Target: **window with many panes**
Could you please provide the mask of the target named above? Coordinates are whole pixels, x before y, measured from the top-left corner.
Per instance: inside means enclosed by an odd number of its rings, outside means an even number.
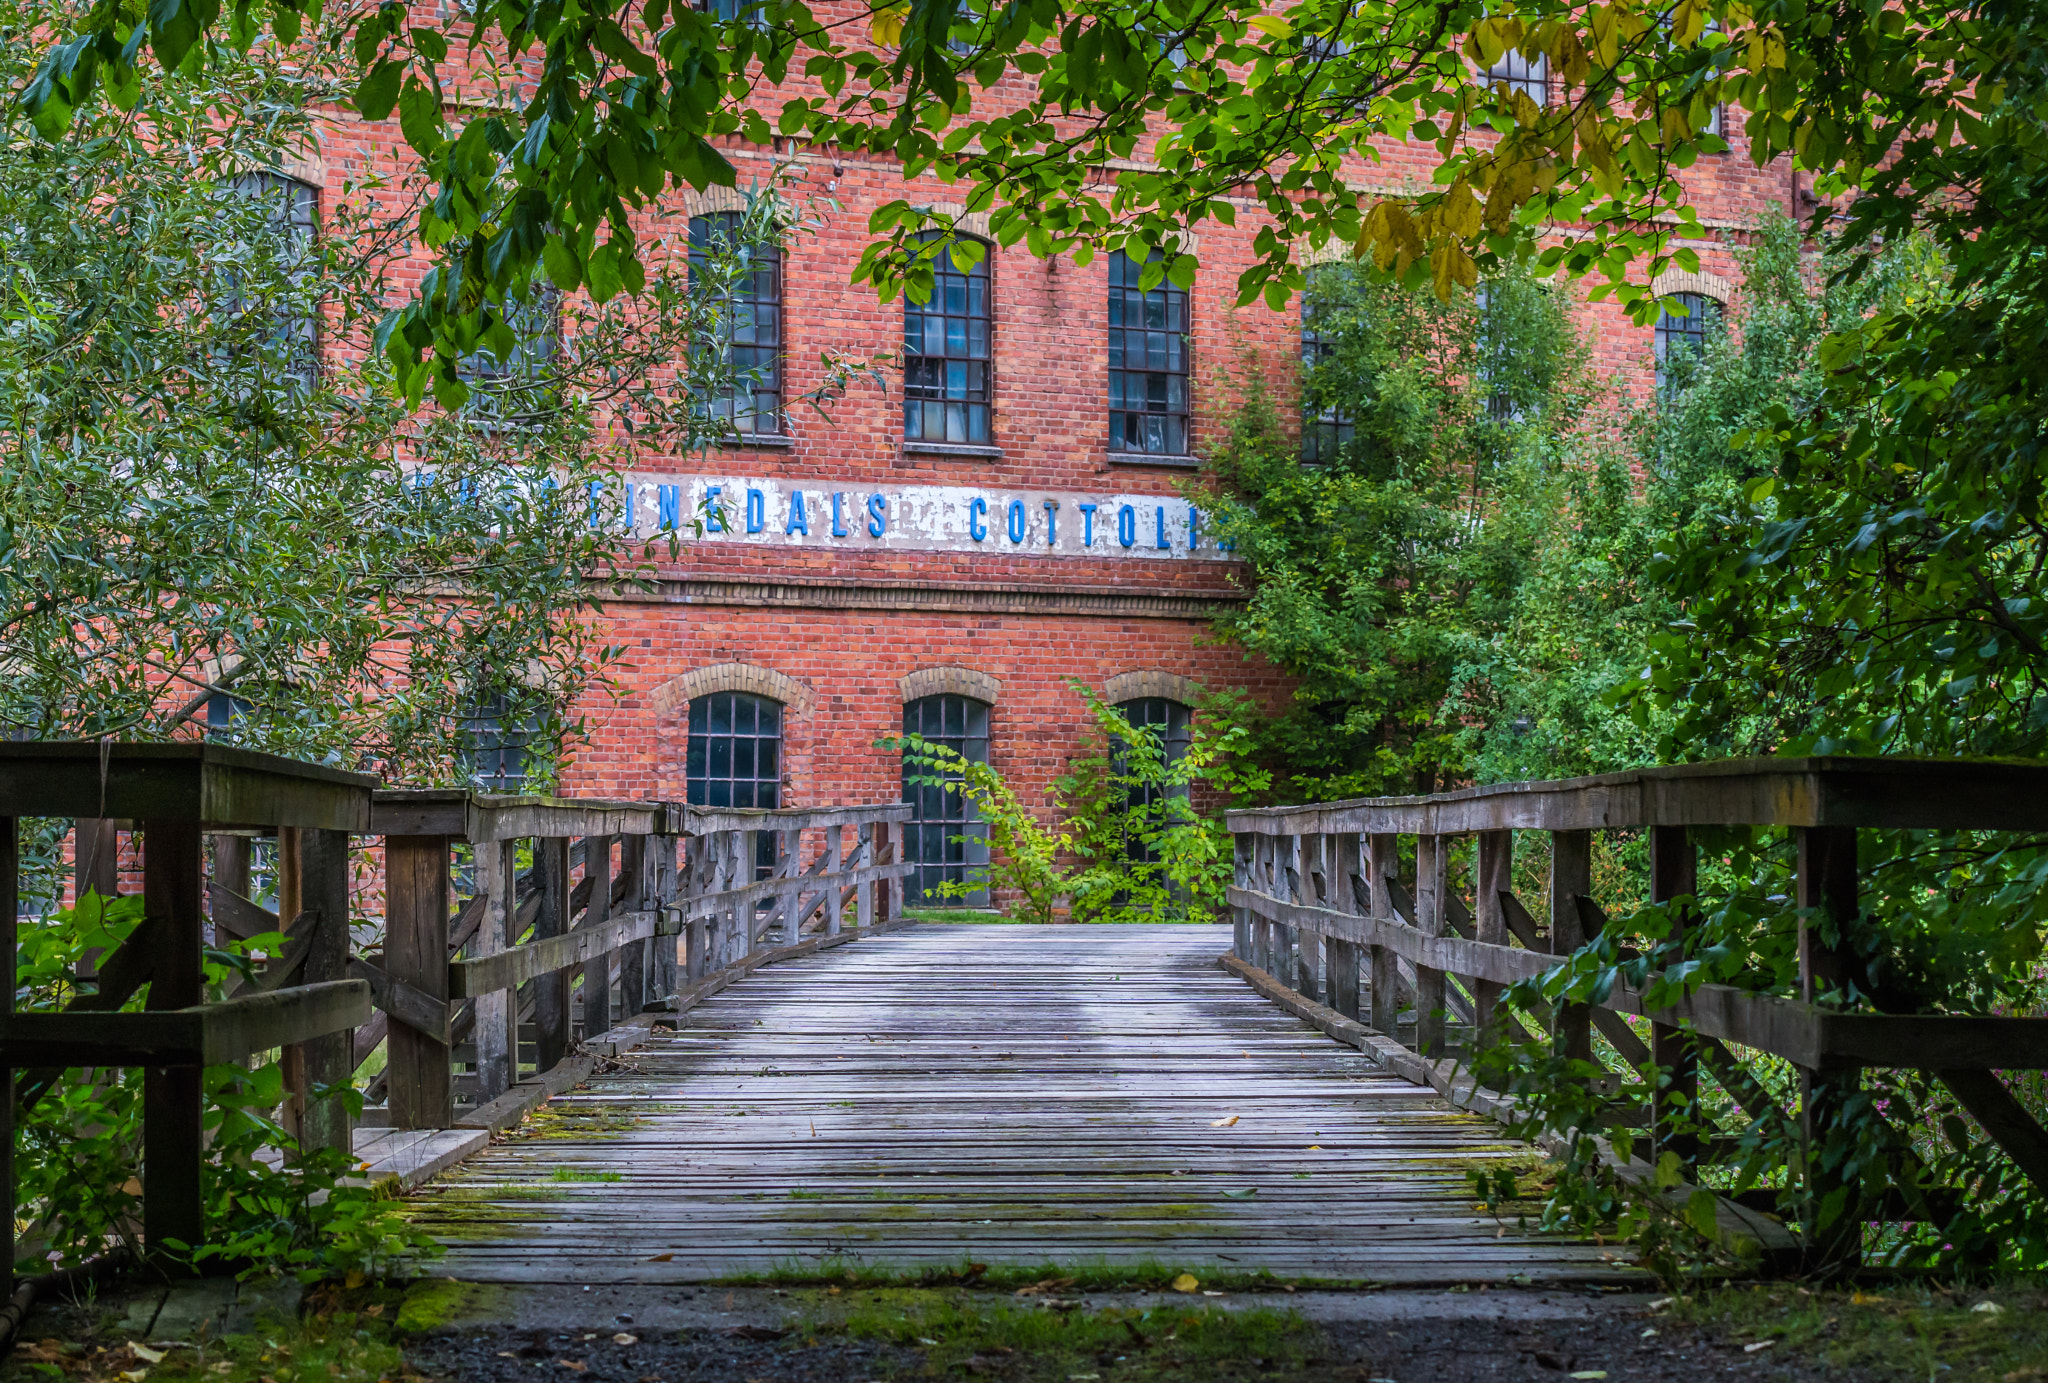
[[[694,699],[690,705],[686,768],[686,797],[691,806],[774,809],[779,806],[783,706],[768,698],[740,692],[717,692]]]
[[[1191,740],[1191,709],[1184,704],[1167,698],[1152,697],[1121,702],[1116,707],[1135,731],[1156,737],[1164,749],[1167,763],[1176,762],[1187,753]],[[1164,790],[1154,785],[1138,784],[1130,788],[1129,803],[1132,808],[1150,807],[1165,799],[1166,791],[1176,796],[1184,795],[1186,789]],[[1158,861],[1157,850],[1134,836],[1127,841],[1127,855],[1131,860]]]
[[[743,17],[751,27],[767,28],[767,18],[762,0],[702,0],[700,8],[715,19],[729,22]]]
[[[1548,80],[1547,57],[1539,52],[1533,59],[1512,48],[1484,73],[1488,85],[1504,84],[1511,94],[1518,91],[1525,94],[1539,107],[1548,105]]]
[[[521,715],[512,695],[503,692],[479,696],[471,703],[463,723],[464,764],[472,784],[485,792],[515,794],[524,790],[528,776],[530,748],[535,733],[531,720]]]
[[[249,719],[253,710],[251,703],[230,693],[217,691],[208,696],[205,709],[206,737],[209,741],[233,743],[238,737],[237,728]]]
[[[537,280],[530,285],[524,298],[509,296],[493,307],[509,332],[509,344],[485,345],[457,360],[457,377],[472,387],[468,410],[477,421],[492,422],[528,417],[545,408],[548,378],[560,344],[560,294],[552,285]]]
[[[1670,365],[1687,353],[1697,355],[1720,328],[1721,303],[1699,293],[1684,292],[1670,295],[1662,309],[1654,334],[1654,348],[1657,386],[1662,389],[1669,383],[1671,375]],[[1682,309],[1682,313],[1674,313],[1672,307],[1674,303]]]
[[[318,225],[319,190],[311,184],[279,172],[258,169],[229,176],[226,185],[236,193],[261,205],[272,236],[272,250],[287,268],[292,281],[303,290],[311,287]],[[277,308],[273,313],[276,323],[268,344],[276,353],[282,377],[309,391],[317,382],[319,363],[319,315],[310,301]]]
[[[783,430],[782,320],[782,267],[779,247],[772,243],[743,243],[740,238],[743,215],[737,211],[692,217],[689,226],[692,259],[699,260],[715,247],[744,257],[746,269],[736,277],[720,308],[720,326],[729,340],[733,377],[727,390],[706,405],[712,414],[729,420],[742,435],[780,434]]]
[[[912,805],[912,817],[905,829],[906,855],[917,866],[910,890],[919,901],[940,902],[948,900],[933,890],[942,882],[965,883],[989,861],[985,829],[972,805],[953,787],[913,783],[907,762],[904,771],[904,800]],[[989,705],[961,695],[939,694],[913,700],[904,706],[903,731],[952,749],[971,763],[987,763],[989,742]],[[953,901],[983,907],[989,900],[985,889],[978,889]]]
[[[1301,460],[1306,464],[1319,465],[1334,462],[1355,437],[1355,421],[1349,413],[1326,399],[1315,397],[1309,386],[1317,369],[1334,354],[1334,343],[1322,333],[1313,304],[1304,296],[1301,319],[1301,354],[1305,384],[1302,402]]]
[[[1118,250],[1110,257],[1109,336],[1110,450],[1114,452],[1185,456],[1189,449],[1188,294],[1164,280],[1147,292],[1139,288],[1143,263]]]
[[[928,301],[919,304],[906,295],[904,311],[904,436],[906,441],[987,445],[991,439],[992,370],[991,365],[992,311],[988,254],[966,267],[949,246],[934,262],[934,289]]]

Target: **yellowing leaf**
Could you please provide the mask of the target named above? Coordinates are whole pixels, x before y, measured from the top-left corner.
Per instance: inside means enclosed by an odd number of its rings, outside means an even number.
[[[1171,1283],[1172,1289],[1178,1292],[1191,1294],[1199,1289],[1199,1280],[1190,1273],[1181,1273]]]
[[[1210,1127],[1229,1127],[1233,1126],[1239,1122],[1239,1116],[1233,1115],[1212,1122]]]
[[[130,1341],[128,1345],[129,1352],[142,1362],[149,1364],[161,1363],[165,1356],[163,1351],[156,1350],[138,1342]]]
[[[1284,18],[1272,15],[1260,15],[1249,20],[1252,27],[1274,38],[1285,39],[1293,35],[1293,26]]]
[[[1455,285],[1475,286],[1477,281],[1476,264],[1457,240],[1445,240],[1431,255],[1432,283],[1440,301],[1449,302]]]
[[[1448,233],[1466,239],[1476,234],[1481,226],[1481,207],[1468,181],[1462,178],[1453,184],[1441,203],[1442,225]]]
[[[900,45],[903,31],[910,12],[908,4],[895,4],[876,10],[871,21],[871,33],[877,44],[885,48],[894,48]]]

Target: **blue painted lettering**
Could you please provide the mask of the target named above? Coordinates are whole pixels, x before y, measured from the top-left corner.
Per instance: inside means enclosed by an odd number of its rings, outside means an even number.
[[[719,503],[722,486],[712,485],[706,487],[704,500],[707,532],[728,532],[724,519],[724,513]]]
[[[809,536],[809,524],[804,494],[800,489],[791,492],[790,508],[785,528],[785,536],[801,532],[805,536]]]
[[[587,485],[589,520],[589,527],[594,530],[601,527],[600,500],[604,488],[602,481],[592,480]]]
[[[842,511],[843,492],[833,492],[832,497],[832,525],[831,532],[833,537],[844,537],[849,536],[849,530],[844,526]]]
[[[1020,544],[1025,540],[1027,526],[1025,506],[1023,500],[1013,500],[1009,506],[1007,516],[1008,535],[1013,544]]]
[[[1057,533],[1056,524],[1059,502],[1055,500],[1046,500],[1044,505],[1048,518],[1048,535],[1047,539],[1048,547],[1057,547]]]
[[[1092,547],[1093,533],[1093,522],[1098,506],[1093,503],[1078,503],[1077,508],[1084,516],[1084,547]]]
[[[1156,535],[1155,548],[1162,550],[1169,549],[1171,545],[1166,532],[1163,506],[1157,506],[1156,511]]]
[[[1133,506],[1127,504],[1120,507],[1118,514],[1118,540],[1121,547],[1128,549],[1134,547],[1136,539],[1135,511]]]
[[[763,532],[765,525],[765,498],[762,491],[749,487],[746,492],[746,531],[750,534]]]
[[[880,538],[887,530],[886,498],[881,493],[872,493],[868,499],[866,507],[868,515],[868,531],[871,537]]]
[[[1190,505],[1188,524],[1189,549],[1192,553],[1198,545],[1200,516],[1198,508]]]
[[[975,497],[971,502],[969,508],[969,521],[970,535],[977,543],[986,539],[986,529],[981,520],[988,510],[985,498]]]
[[[659,484],[657,488],[658,526],[665,530],[677,530],[681,525],[682,486],[678,484]]]

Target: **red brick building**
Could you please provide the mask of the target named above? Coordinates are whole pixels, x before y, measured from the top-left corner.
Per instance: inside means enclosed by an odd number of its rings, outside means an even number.
[[[874,741],[911,725],[983,754],[1033,801],[1076,748],[1085,709],[1069,678],[1172,722],[1204,687],[1246,687],[1264,699],[1284,698],[1285,679],[1208,636],[1212,611],[1241,597],[1238,569],[1200,524],[1201,459],[1221,435],[1232,394],[1224,376],[1251,350],[1284,397],[1302,346],[1299,311],[1233,306],[1259,216],[1247,203],[1236,229],[1205,225],[1193,245],[1202,264],[1192,291],[1138,293],[1119,256],[1077,264],[994,247],[972,274],[946,274],[931,305],[884,304],[850,280],[873,208],[899,197],[959,211],[935,177],[907,183],[896,166],[857,155],[730,146],[746,184],[795,159],[794,196],[836,203],[823,233],[796,236],[756,280],[749,338],[777,377],[761,392],[788,399],[822,382],[821,352],[906,355],[888,388],[856,387],[827,420],[759,398],[734,405],[746,438],[703,455],[637,454],[621,484],[636,525],[647,533],[711,500],[724,529],[686,542],[654,595],[610,604],[613,637],[634,651],[623,695],[586,706],[594,736],[570,766],[565,791],[760,806],[868,802],[900,792],[899,764]],[[1704,270],[1656,285],[1725,302],[1736,289],[1728,245],[1765,209],[1797,209],[1798,185],[1786,165],[1756,170],[1731,119],[1731,153],[1703,158],[1685,174],[1712,240],[1696,244]],[[390,165],[398,133],[339,120],[305,178],[330,187]],[[1648,393],[1654,337],[1606,305],[1585,307],[1598,366]],[[1434,151],[1391,147],[1380,166],[1358,168],[1358,185],[1373,192],[1426,183]],[[740,206],[737,196],[687,197],[676,216],[715,218]],[[1543,86],[1541,69],[1509,77]]]

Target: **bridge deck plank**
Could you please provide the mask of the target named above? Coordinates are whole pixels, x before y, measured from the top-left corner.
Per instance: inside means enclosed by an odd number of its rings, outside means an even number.
[[[420,1223],[451,1246],[440,1270],[471,1281],[686,1282],[783,1266],[1134,1263],[1390,1282],[1628,1280],[1629,1272],[1591,1244],[1521,1235],[1475,1213],[1466,1172],[1527,1157],[1485,1120],[1455,1110],[1253,995],[1215,966],[1229,933],[1214,927],[1048,928],[993,925],[915,927],[760,971],[685,1015],[686,1026],[549,1104],[545,1135],[499,1144],[415,1196]]]

